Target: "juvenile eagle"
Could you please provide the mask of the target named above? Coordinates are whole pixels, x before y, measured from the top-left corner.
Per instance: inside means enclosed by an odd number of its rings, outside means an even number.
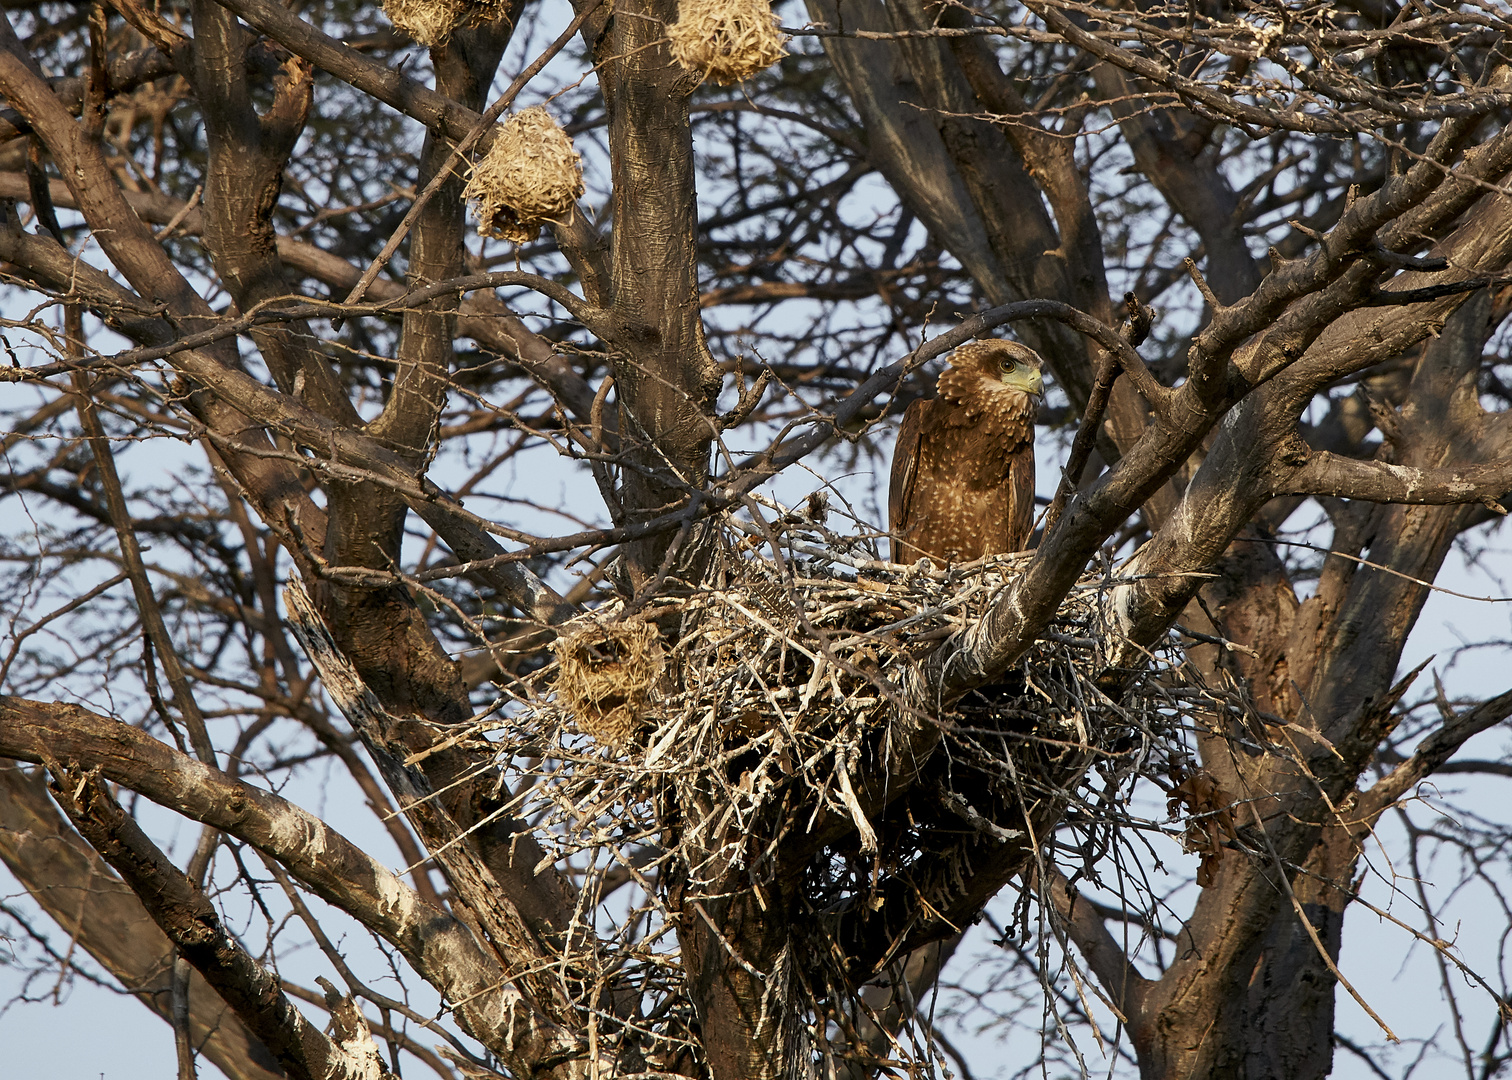
[[[964,344],[949,357],[951,366],[938,377],[936,399],[915,401],[907,410],[899,430],[890,480],[889,521],[892,561],[907,564],[927,555],[937,564],[975,560],[986,555],[1023,550],[1032,530],[1035,483],[1033,425],[1038,398],[1043,392],[1040,355],[1018,343],[994,340]]]

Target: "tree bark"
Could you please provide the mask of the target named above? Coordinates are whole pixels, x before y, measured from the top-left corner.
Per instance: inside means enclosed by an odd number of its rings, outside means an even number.
[[[617,9],[608,29],[611,58],[599,69],[609,120],[614,221],[611,248],[611,307],[615,338],[615,386],[621,413],[622,464],[619,496],[626,522],[642,521],[683,504],[705,485],[715,430],[712,417],[721,381],[705,342],[698,295],[697,209],[688,97],[695,83],[671,57],[664,34],[664,25],[676,21],[677,5],[671,0],[636,0]],[[673,537],[665,534],[634,541],[624,553],[629,588],[638,593],[658,578]],[[682,575],[696,581],[707,552],[687,551]]]
[[[15,767],[0,769],[0,858],[44,911],[140,1002],[170,1024],[173,946],[148,916],[138,898],[68,826],[49,799],[43,780]],[[190,979],[190,1032],[194,1047],[232,1080],[277,1080],[285,1074],[263,1044],[249,1031],[197,972]]]

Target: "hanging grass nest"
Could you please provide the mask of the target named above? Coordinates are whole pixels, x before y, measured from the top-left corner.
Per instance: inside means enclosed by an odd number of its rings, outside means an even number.
[[[495,21],[506,16],[509,6],[500,0],[384,0],[384,10],[393,25],[406,33],[418,43],[430,48],[443,46],[457,26]]]
[[[785,38],[767,0],[680,0],[679,21],[667,27],[667,35],[673,56],[686,70],[702,79],[712,79],[721,86],[737,83],[760,72],[786,55]]]
[[[499,130],[487,155],[475,164],[463,197],[476,202],[479,234],[523,244],[535,239],[544,223],[569,218],[584,190],[580,159],[570,139],[543,106],[532,106],[511,117]]]
[[[601,622],[586,618],[571,633],[558,637],[554,647],[559,669],[556,684],[557,701],[573,716],[579,729],[603,745],[617,747],[625,743],[637,724],[649,718],[648,703],[665,670],[665,657],[655,625],[636,620]]]

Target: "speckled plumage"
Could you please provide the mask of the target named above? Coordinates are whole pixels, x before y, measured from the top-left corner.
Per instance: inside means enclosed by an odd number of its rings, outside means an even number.
[[[906,411],[898,436],[890,481],[889,512],[893,562],[911,563],[926,555],[937,563],[973,561],[986,555],[1022,550],[1032,532],[1035,480],[1033,426],[1038,396],[1004,383],[1004,370],[1014,364],[1032,367],[1036,381],[1042,361],[1033,350],[1011,341],[969,342],[950,355],[951,366],[937,380],[938,397],[914,402]]]

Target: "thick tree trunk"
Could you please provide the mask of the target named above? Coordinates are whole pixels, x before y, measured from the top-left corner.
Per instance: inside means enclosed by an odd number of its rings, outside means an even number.
[[[616,336],[615,385],[621,412],[619,428],[623,458],[618,496],[622,521],[644,520],[687,503],[706,481],[715,429],[713,415],[721,380],[705,342],[698,297],[697,204],[688,99],[696,81],[670,57],[663,26],[678,19],[675,0],[633,0],[616,8],[608,30],[610,55],[600,72],[609,118],[614,220],[611,253],[612,319]],[[637,592],[656,579],[674,536],[663,534],[630,543],[625,554],[628,585]],[[683,575],[696,578],[704,553],[685,550]]]
[[[775,906],[782,901],[775,895],[765,904],[749,891],[720,900],[704,901],[697,908],[681,912],[678,938],[691,999],[696,1008],[705,1060],[711,1080],[775,1080],[791,1076],[797,1049],[787,1040],[795,1024],[803,1024],[802,1005],[793,995],[794,983],[786,976],[801,960],[793,955],[787,916]]]
[[[1352,792],[1389,724],[1392,690],[1403,646],[1434,579],[1469,511],[1463,506],[1376,506],[1352,537],[1354,551],[1369,543],[1371,561],[1396,572],[1370,572],[1343,558],[1329,565],[1315,597],[1300,607],[1275,578],[1273,589],[1251,589],[1244,604],[1234,605],[1230,583],[1205,590],[1221,636],[1257,651],[1227,661],[1253,691],[1259,709],[1292,721],[1290,744],[1312,760],[1304,774],[1277,753],[1253,757],[1235,754],[1223,735],[1208,738],[1204,761],[1239,814],[1253,807],[1271,838],[1255,854],[1225,853],[1217,879],[1204,890],[1183,934],[1182,954],[1162,979],[1143,988],[1131,1026],[1144,1077],[1155,1080],[1192,1075],[1254,1080],[1277,1076],[1319,1079],[1331,1071],[1336,980],[1328,964],[1337,961],[1348,894],[1366,832],[1383,807],[1354,804]],[[1489,297],[1481,293],[1461,307],[1416,363],[1407,405],[1392,427],[1390,452],[1401,467],[1426,468],[1499,457],[1508,451],[1501,425],[1488,425],[1474,393],[1488,326]],[[1281,859],[1303,868],[1288,874],[1291,894],[1318,936],[1308,935],[1265,849],[1271,843]],[[1344,531],[1338,541],[1348,552],[1352,535]],[[1247,577],[1263,583],[1258,563]],[[1313,743],[1299,733],[1319,732]]]

